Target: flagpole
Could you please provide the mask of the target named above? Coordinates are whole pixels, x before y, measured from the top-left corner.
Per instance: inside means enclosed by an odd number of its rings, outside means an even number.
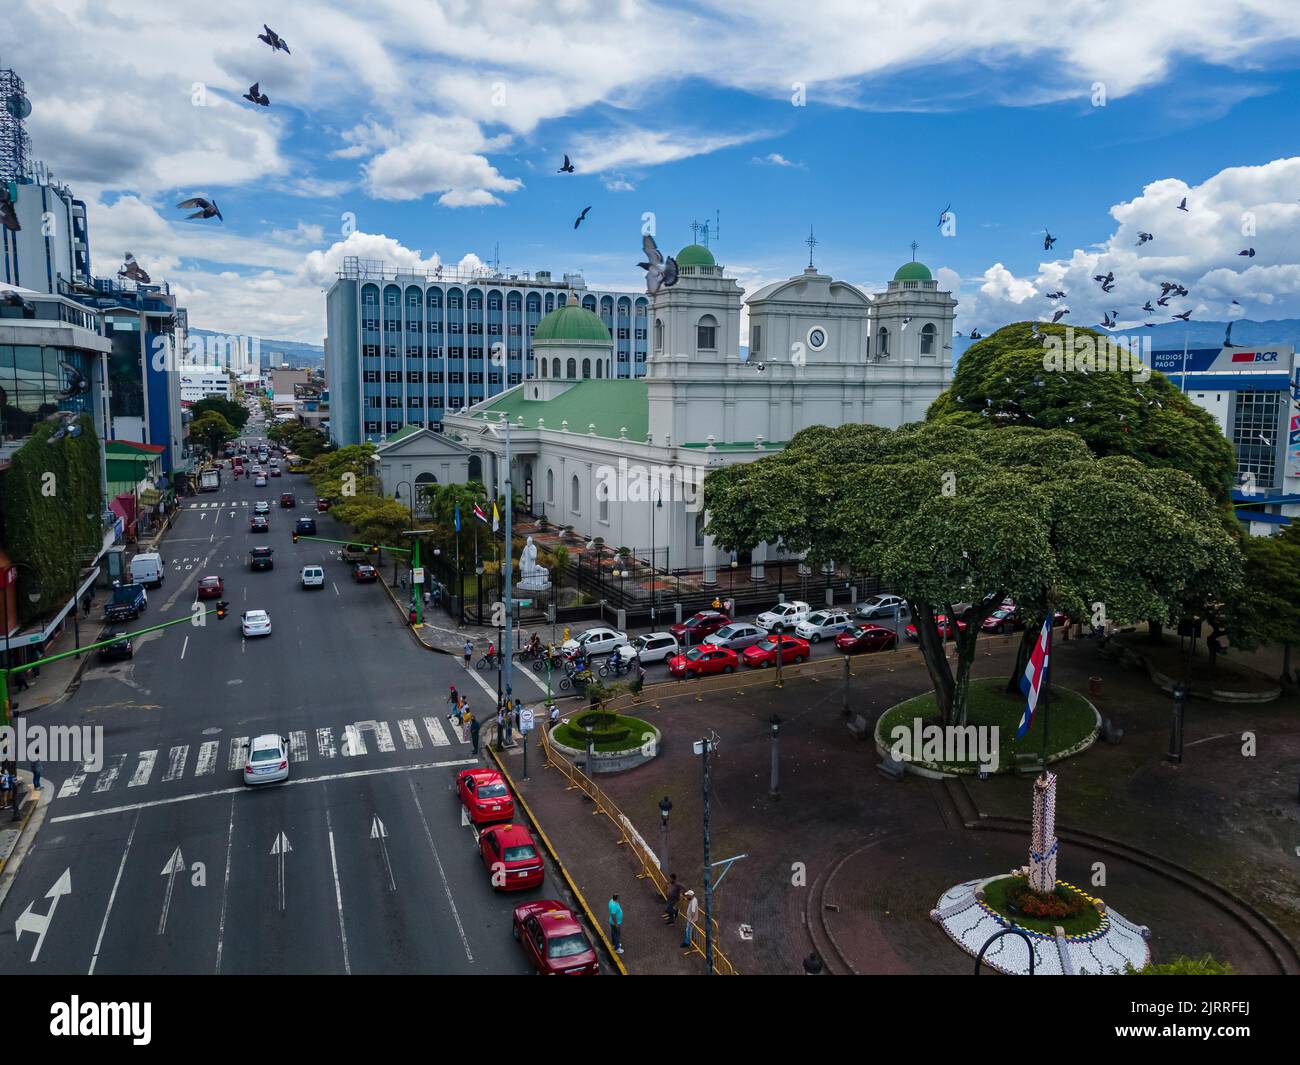
[[[1045,780],[1048,770],[1048,736],[1050,709],[1051,657],[1053,635],[1054,604],[1049,601],[1047,611],[1047,637],[1041,695],[1042,704],[1042,773]]]

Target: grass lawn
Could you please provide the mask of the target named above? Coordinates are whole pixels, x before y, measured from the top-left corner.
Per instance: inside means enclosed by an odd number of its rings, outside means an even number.
[[[1037,918],[1010,911],[1008,897],[1011,889],[1024,884],[1024,878],[1007,876],[992,881],[985,885],[985,902],[993,909],[1003,916],[1014,920],[1017,925],[1028,930],[1051,934],[1058,924],[1067,935],[1085,935],[1101,927],[1102,917],[1095,907],[1088,903],[1078,914],[1071,917],[1054,918],[1050,917]],[[1055,893],[1063,898],[1077,895],[1068,889],[1058,886]]]
[[[631,730],[626,738],[619,741],[605,742],[597,741],[594,746],[597,752],[608,753],[632,750],[641,746],[646,736],[653,737],[655,733],[654,727],[642,719],[617,714],[613,727],[621,727]],[[558,725],[551,733],[552,738],[557,742],[569,748],[586,751],[586,734],[584,729],[577,728],[565,722]]]
[[[1038,754],[1041,750],[1045,715],[1041,706],[1030,729],[1020,741],[1014,737],[1025,705],[1024,695],[1006,695],[1004,678],[984,678],[970,681],[967,724],[979,726],[995,726],[999,729],[998,773],[1014,772],[1016,753]],[[1096,729],[1096,719],[1086,700],[1076,692],[1052,685],[1050,697],[1048,738],[1052,755],[1076,746]],[[888,709],[881,718],[880,733],[886,745],[891,745],[891,732],[897,725],[912,730],[914,719],[920,717],[923,724],[940,723],[933,692],[928,692]],[[977,767],[976,759],[958,762],[933,761],[924,763],[946,770],[973,772]]]
[[[1231,691],[1260,692],[1276,689],[1278,681],[1253,669],[1233,663],[1231,655],[1218,655],[1212,670],[1203,641],[1197,644],[1195,655],[1187,655],[1178,638],[1164,635],[1160,644],[1150,643],[1144,629],[1130,633],[1123,633],[1113,637],[1126,647],[1141,655],[1159,672],[1176,680],[1188,673],[1193,688],[1212,689]]]

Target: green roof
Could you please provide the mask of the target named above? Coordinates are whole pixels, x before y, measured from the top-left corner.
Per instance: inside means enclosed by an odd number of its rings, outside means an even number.
[[[716,265],[714,257],[709,249],[705,246],[695,243],[688,245],[678,252],[675,258],[678,266],[698,266],[711,267]]]
[[[898,269],[894,277],[895,282],[908,280],[921,281],[933,280],[930,270],[922,263],[913,261],[905,264]]]
[[[575,303],[571,303],[559,308],[545,315],[537,325],[533,337],[533,341],[580,341],[612,344],[612,340],[608,329],[597,315]]]
[[[551,400],[532,400],[524,398],[531,381],[476,409],[504,413],[514,423],[522,415],[524,428],[535,429],[539,418],[544,418],[547,430],[560,430],[562,422],[567,420],[570,433],[586,436],[589,424],[595,423],[597,435],[609,439],[619,439],[621,429],[626,427],[628,440],[644,442],[649,431],[647,383],[643,380],[604,380],[586,379]]]
[[[389,435],[383,440],[383,444],[391,444],[401,440],[417,432],[421,431],[420,427],[412,425],[407,425],[400,430]]]

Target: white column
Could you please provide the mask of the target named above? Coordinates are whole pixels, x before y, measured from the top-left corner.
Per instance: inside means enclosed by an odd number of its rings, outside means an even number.
[[[766,580],[764,568],[764,563],[767,558],[768,548],[765,543],[754,547],[751,557],[751,566],[750,579],[752,583],[761,583]]]

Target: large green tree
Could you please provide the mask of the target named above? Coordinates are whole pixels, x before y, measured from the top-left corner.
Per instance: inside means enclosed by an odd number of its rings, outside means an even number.
[[[245,405],[219,396],[209,396],[192,404],[191,411],[196,419],[204,413],[214,412],[220,415],[237,430],[241,430],[245,427],[250,415]]]
[[[1295,524],[1271,537],[1247,537],[1243,539],[1244,565],[1242,588],[1227,610],[1226,627],[1233,645],[1245,650],[1280,645],[1283,651],[1281,681],[1291,685],[1300,684],[1300,676],[1293,667],[1293,649],[1300,644],[1300,531]]]
[[[712,472],[704,486],[710,533],[723,549],[740,550],[761,542],[780,543],[817,565],[835,560],[878,575],[908,601],[916,623],[921,650],[946,722],[964,723],[968,680],[981,624],[1009,595],[1040,623],[1050,605],[1076,617],[1087,616],[1099,602],[1113,620],[1175,617],[1189,588],[1223,598],[1234,588],[1240,570],[1237,550],[1209,494],[1187,475],[1173,469],[1152,469],[1124,456],[1096,459],[1077,435],[1021,427],[994,434],[944,423],[889,430],[873,426],[814,427],[800,433],[778,455]],[[967,622],[956,638],[956,668],[949,663],[934,615],[940,612]]]
[[[218,453],[224,443],[235,438],[239,432],[221,415],[212,411],[197,416],[190,424],[189,431],[190,438],[196,440],[212,454]]]

